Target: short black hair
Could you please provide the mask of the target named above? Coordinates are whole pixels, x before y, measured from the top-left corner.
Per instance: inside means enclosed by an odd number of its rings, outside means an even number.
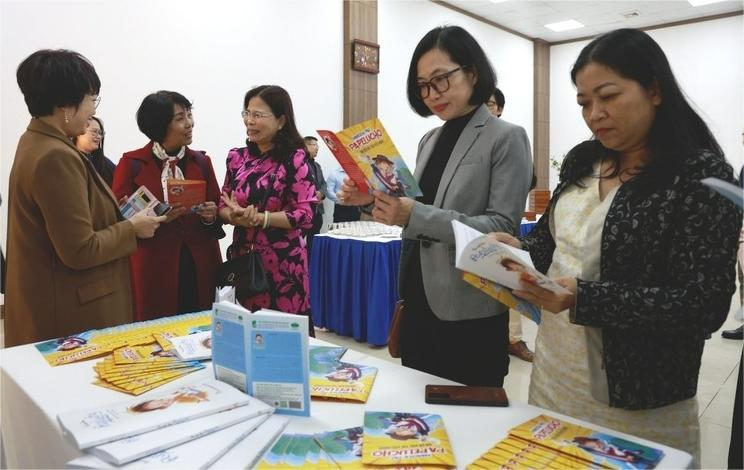
[[[496,75],[485,53],[473,36],[460,26],[440,26],[429,31],[420,41],[415,49],[410,63],[407,82],[407,93],[409,104],[417,114],[425,117],[433,114],[426,105],[420,95],[417,83],[417,69],[420,58],[428,51],[437,48],[448,54],[451,60],[474,74],[476,78],[476,82],[469,103],[475,105],[480,105],[486,102],[496,85]]]
[[[312,136],[306,136],[302,138],[305,142],[312,141],[316,142],[319,140],[316,137]]]
[[[16,76],[18,84],[31,115],[36,118],[53,114],[55,108],[70,106],[78,107],[86,95],[98,95],[101,85],[100,80],[92,64],[82,55],[74,51],[62,49],[53,50],[43,49],[35,52],[22,61],[17,70]]]
[[[502,91],[497,87],[495,87],[494,90],[493,95],[497,104],[498,108],[503,108],[505,105],[505,97]]]
[[[168,127],[174,116],[175,105],[179,105],[187,110],[191,110],[193,105],[186,97],[179,93],[172,91],[160,90],[145,97],[137,111],[136,118],[139,129],[143,133],[151,140],[157,142],[162,143],[167,133]]]
[[[285,116],[285,122],[282,128],[278,130],[274,137],[272,155],[277,161],[285,161],[291,158],[298,149],[306,150],[304,142],[296,127],[292,103],[289,93],[283,88],[276,85],[263,85],[252,88],[245,94],[243,108],[246,109],[251,99],[255,97],[259,97],[268,105],[276,119]],[[249,149],[253,152],[260,152],[254,143],[249,143]]]

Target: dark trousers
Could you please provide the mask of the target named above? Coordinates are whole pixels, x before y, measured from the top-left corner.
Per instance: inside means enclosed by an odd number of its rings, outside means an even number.
[[[403,365],[434,375],[471,386],[503,386],[503,381],[508,372],[509,358],[507,350],[508,344],[508,313],[481,319],[454,321],[444,321],[437,318],[426,301],[421,274],[420,259],[416,252],[413,257],[403,291],[404,295],[404,309],[400,331],[401,357]]]
[[[361,212],[359,208],[355,206],[350,206],[335,204],[334,209],[333,223],[344,222],[351,222],[360,220]]]
[[[744,362],[744,351],[741,358],[738,375],[732,423],[732,427],[728,459],[728,469],[740,469],[744,468],[744,456],[742,426],[744,418],[742,406],[742,362]]]

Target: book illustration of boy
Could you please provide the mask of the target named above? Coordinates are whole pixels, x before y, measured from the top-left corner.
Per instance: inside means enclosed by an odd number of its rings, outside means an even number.
[[[185,390],[180,390],[169,396],[144,401],[130,407],[129,408],[129,412],[140,413],[166,409],[175,403],[200,403],[204,401],[209,401],[208,394],[206,391],[202,390],[187,389]]]
[[[339,363],[335,370],[325,376],[328,380],[336,382],[345,382],[352,383],[361,378],[362,372],[359,367],[351,364]]]
[[[641,455],[641,451],[623,448],[616,444],[603,439],[591,437],[578,436],[573,438],[572,443],[585,450],[595,455],[625,462],[636,465],[640,464],[642,469],[651,463]]]
[[[510,258],[503,258],[499,264],[507,271],[512,272],[523,272],[528,273],[527,268],[522,264]]]
[[[412,439],[427,440],[429,434],[431,430],[429,426],[423,418],[418,416],[406,413],[397,413],[389,420],[390,423],[385,431],[387,435],[396,440],[407,440]]]
[[[351,443],[351,450],[353,455],[357,457],[362,457],[363,428],[359,427],[355,427],[348,430],[346,439]]]
[[[78,336],[66,336],[68,337],[59,338],[57,342],[56,351],[67,351],[72,350],[87,344],[87,340]]]
[[[406,196],[406,188],[400,179],[398,172],[393,161],[383,155],[378,154],[375,158],[366,157],[370,163],[374,177],[384,188],[385,192],[393,196],[402,197]]]
[[[209,337],[205,337],[201,342],[202,346],[208,349],[212,349],[212,341],[211,336],[207,336]]]
[[[256,333],[254,337],[254,347],[260,349],[264,348],[264,339],[262,334],[260,333]]]
[[[154,351],[149,354],[154,357],[159,357],[170,358],[177,357],[177,354],[175,350],[168,350],[158,349]]]
[[[331,152],[335,153],[336,151],[335,143],[333,141],[329,136],[323,136],[323,139],[326,144]]]

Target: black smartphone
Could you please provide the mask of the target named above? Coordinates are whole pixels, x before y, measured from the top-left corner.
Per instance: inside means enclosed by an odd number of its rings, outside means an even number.
[[[493,406],[504,407],[508,406],[508,399],[505,390],[501,387],[477,386],[426,385],[425,390],[425,402],[431,404],[459,405],[478,406]]]
[[[158,202],[153,208],[153,212],[158,216],[166,215],[167,214],[172,210],[172,206],[169,205],[161,202]]]

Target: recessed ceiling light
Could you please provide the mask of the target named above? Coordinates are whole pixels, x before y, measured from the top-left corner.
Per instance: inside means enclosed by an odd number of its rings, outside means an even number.
[[[725,0],[688,0],[689,3],[694,7],[702,6],[706,5],[721,2]]]
[[[567,20],[564,21],[543,25],[547,28],[554,31],[559,32],[575,29],[582,28],[585,26],[583,24],[575,20]]]

